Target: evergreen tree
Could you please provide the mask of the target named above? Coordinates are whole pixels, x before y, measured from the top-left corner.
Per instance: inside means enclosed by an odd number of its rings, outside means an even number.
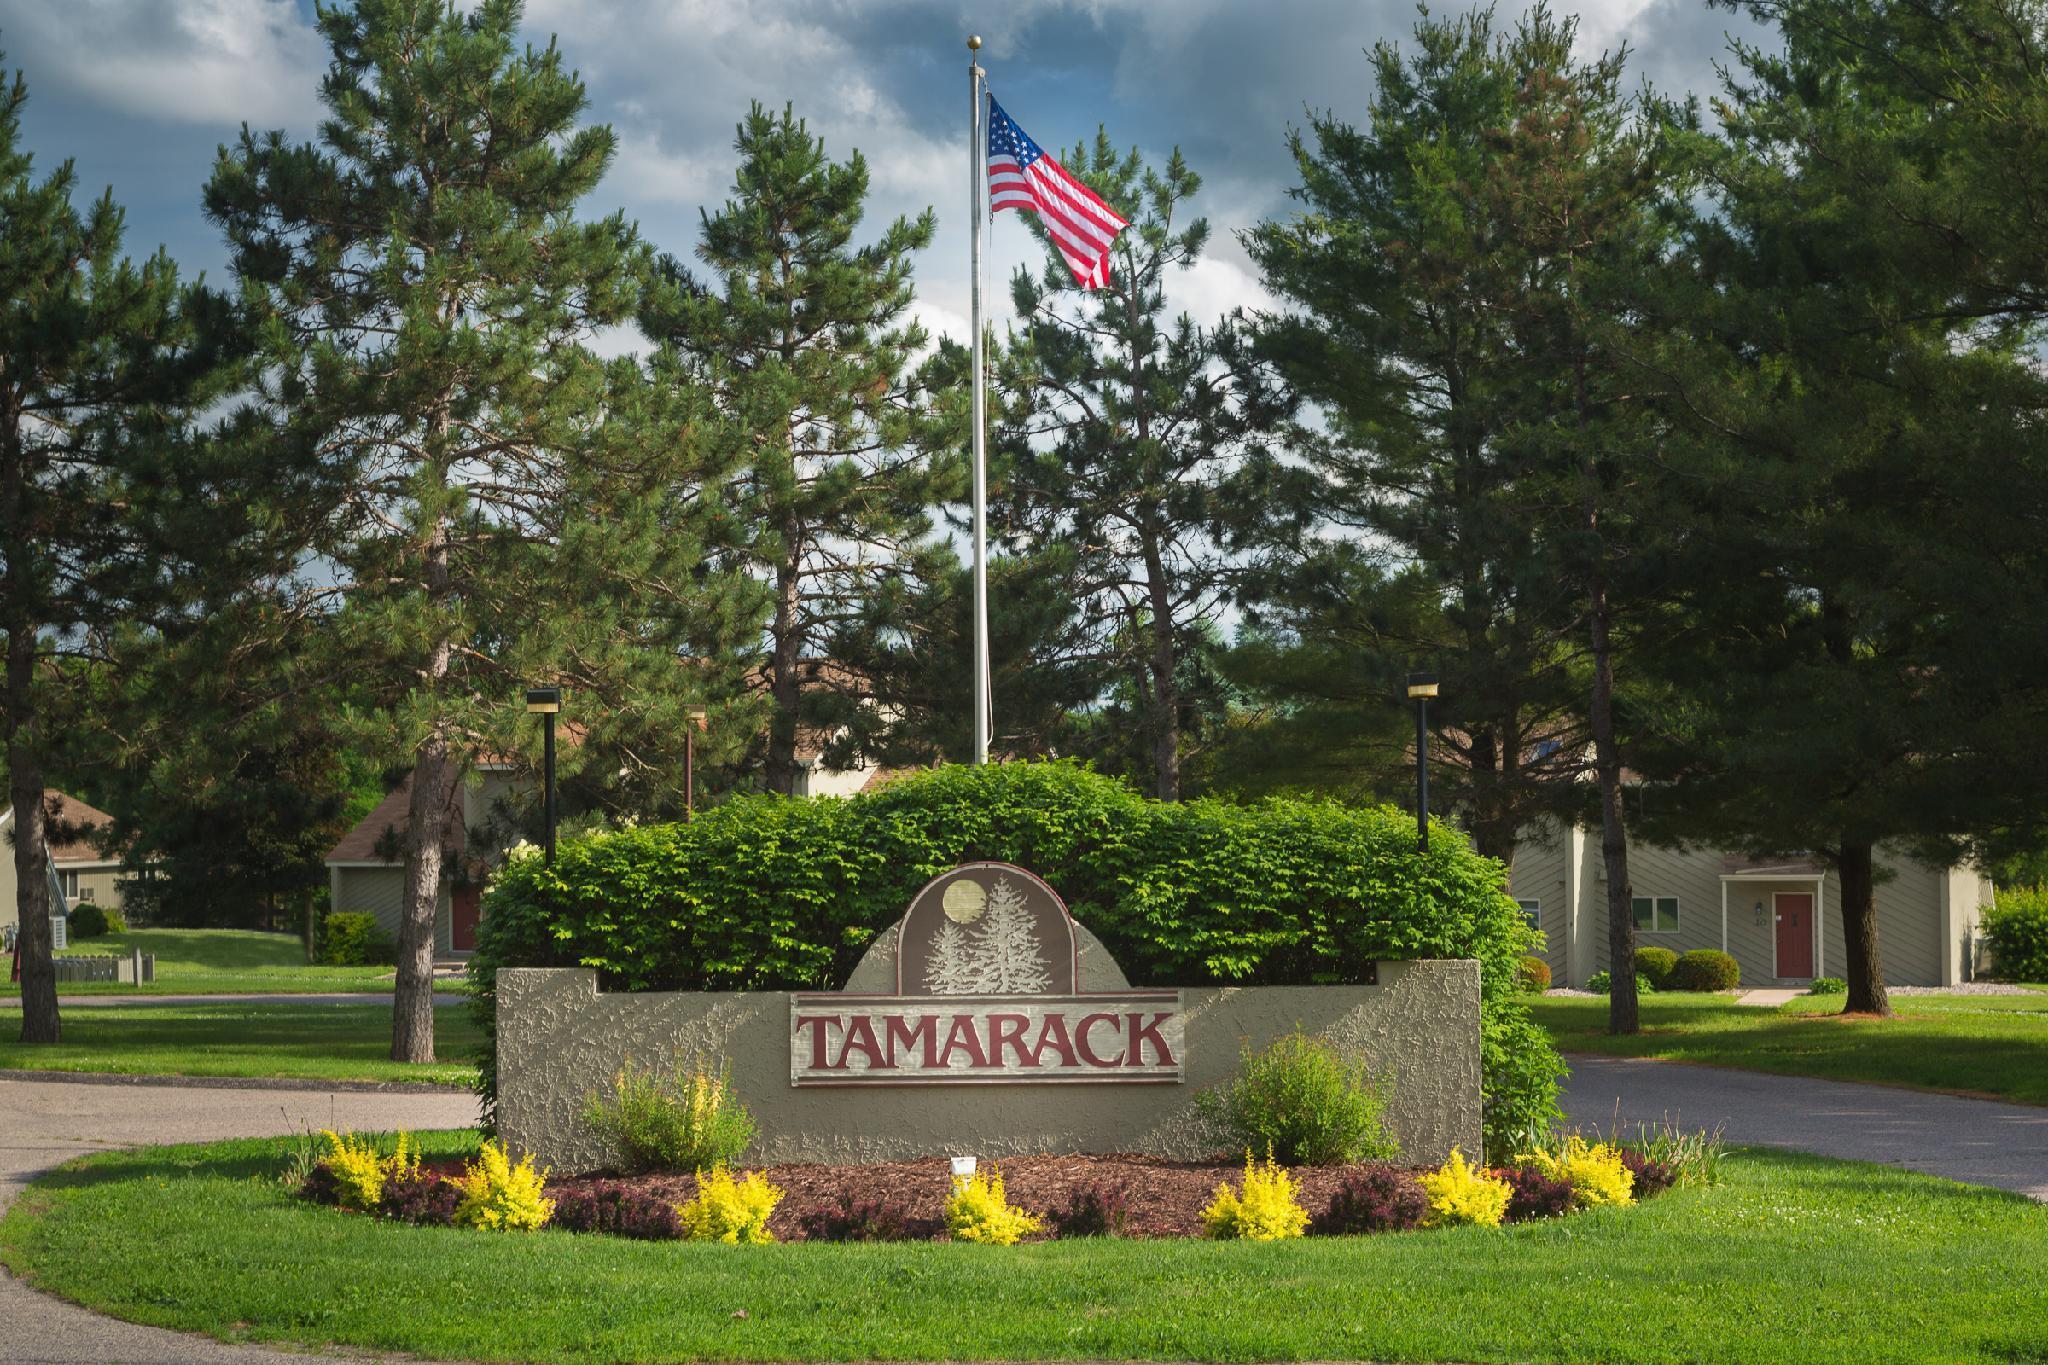
[[[1510,862],[1522,829],[1575,805],[1587,735],[1578,612],[1523,449],[1513,439],[1528,417],[1522,395],[1553,384],[1553,357],[1523,349],[1509,313],[1523,280],[1502,262],[1517,229],[1479,199],[1499,163],[1530,77],[1555,55],[1555,36],[1540,28],[1503,36],[1483,11],[1416,25],[1412,57],[1383,42],[1370,54],[1375,91],[1364,127],[1324,114],[1288,139],[1299,175],[1296,214],[1246,235],[1269,289],[1298,307],[1260,320],[1258,350],[1329,417],[1329,439],[1305,446],[1320,483],[1320,514],[1344,539],[1310,543],[1261,583],[1250,618],[1259,627],[1236,658],[1237,671],[1278,710],[1273,741],[1327,781],[1368,791],[1404,790],[1400,772],[1414,761],[1401,675],[1418,666],[1439,673],[1444,697],[1432,710],[1442,806],[1462,819],[1480,852]]]
[[[868,194],[868,168],[860,153],[836,164],[790,107],[775,115],[756,104],[738,129],[735,197],[705,219],[698,257],[712,278],[702,282],[673,259],[662,263],[675,288],[642,311],[643,327],[673,350],[688,376],[713,396],[722,436],[742,463],[732,489],[734,539],[722,560],[765,580],[772,603],[767,652],[758,672],[773,706],[762,777],[768,790],[788,794],[796,787],[798,730],[814,724],[835,690],[855,699],[865,690],[861,678],[820,664],[831,642],[896,576],[917,572],[919,557],[931,554],[929,508],[958,484],[959,463],[936,456],[955,449],[965,415],[958,394],[939,391],[958,362],[940,354],[919,363],[928,335],[910,318],[912,255],[931,243],[933,215],[893,222],[870,245],[852,246]]]
[[[1186,713],[1184,656],[1234,593],[1252,553],[1301,531],[1308,509],[1277,453],[1293,403],[1253,358],[1241,321],[1233,317],[1204,328],[1185,315],[1167,319],[1164,289],[1170,274],[1193,267],[1209,237],[1205,219],[1182,220],[1201,182],[1176,150],[1161,171],[1145,167],[1135,150],[1120,156],[1103,132],[1091,147],[1077,146],[1062,162],[1132,223],[1112,248],[1109,283],[1084,292],[1056,251],[1040,216],[1020,215],[1048,249],[1043,273],[1018,272],[1011,291],[1024,330],[1009,340],[1000,385],[1029,406],[998,432],[992,531],[1011,555],[1036,556],[1060,546],[1073,565],[1067,592],[1094,636],[1093,654],[1131,697],[1151,788],[1160,799],[1179,799]]]
[[[225,580],[251,575],[272,556],[275,500],[293,497],[298,482],[288,468],[254,469],[239,417],[200,431],[194,416],[231,391],[239,329],[230,307],[197,285],[180,284],[174,264],[161,252],[139,265],[122,257],[123,216],[108,192],[82,213],[72,203],[77,180],[69,161],[39,181],[20,139],[27,84],[19,73],[0,92],[0,628],[6,655],[0,681],[0,729],[14,815],[10,833],[21,937],[23,1043],[57,1043],[61,1031],[51,954],[44,791],[67,737],[90,724],[77,707],[118,626],[134,621],[174,622]]]
[[[533,745],[520,691],[533,682],[566,684],[572,716],[599,739],[621,727],[681,737],[687,701],[738,687],[715,670],[746,600],[744,586],[705,571],[700,547],[724,510],[715,496],[677,497],[721,475],[690,387],[652,384],[634,358],[601,361],[587,346],[595,329],[630,320],[645,291],[648,254],[620,216],[579,222],[573,210],[602,177],[615,149],[609,128],[579,125],[588,97],[555,48],[519,48],[517,0],[484,0],[469,14],[437,0],[365,0],[317,11],[334,58],[321,92],[330,114],[315,145],[247,132],[220,156],[205,201],[231,242],[237,274],[270,307],[264,375],[266,397],[288,420],[286,437],[344,466],[350,493],[336,503],[317,549],[339,572],[340,603],[320,635],[365,700],[365,743],[411,767],[392,1056],[414,1062],[433,1059],[432,934],[450,822],[477,756]]]
[[[974,941],[975,991],[998,994],[1029,994],[1044,992],[1051,983],[1046,961],[1033,932],[1032,920],[1022,894],[1007,878],[999,878],[989,890],[987,906],[977,925]]]
[[[925,984],[933,993],[941,995],[957,995],[971,993],[975,988],[976,974],[969,957],[969,946],[966,936],[956,923],[949,919],[943,923],[933,941],[932,956],[925,975]]]

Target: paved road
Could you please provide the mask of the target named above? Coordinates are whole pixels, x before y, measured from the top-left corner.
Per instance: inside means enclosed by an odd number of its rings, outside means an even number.
[[[475,1122],[475,1097],[464,1093],[377,1093],[143,1085],[114,1086],[0,1077],[0,1209],[34,1176],[75,1155],[106,1148],[156,1143],[209,1141],[242,1136],[280,1135],[312,1125],[370,1130],[456,1128]],[[116,1321],[31,1290],[11,1277],[0,1273],[0,1362],[48,1365],[303,1365],[308,1356],[226,1345],[204,1338]]]
[[[2048,1203],[2048,1109],[1871,1085],[1782,1076],[1645,1059],[1580,1055],[1569,1056],[1572,1072],[1563,1101],[1574,1125],[1608,1127],[1618,1111],[1624,1124],[1670,1119],[1688,1128],[1722,1128],[1730,1143],[1788,1148],[1880,1163],[2014,1191]]]

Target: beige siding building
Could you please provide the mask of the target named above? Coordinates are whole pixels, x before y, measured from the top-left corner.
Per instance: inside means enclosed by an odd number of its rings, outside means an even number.
[[[1816,862],[1751,860],[1708,849],[1683,850],[1630,846],[1629,870],[1639,946],[1722,949],[1737,959],[1745,986],[1802,985],[1818,976],[1845,975],[1839,876]],[[1889,985],[1952,986],[1968,979],[1981,909],[1992,901],[1992,885],[1983,874],[1963,867],[1936,869],[1903,857],[1881,856],[1876,898],[1880,951]],[[1592,974],[1609,969],[1605,879],[1597,828],[1545,826],[1524,834],[1511,867],[1510,891],[1546,936],[1546,955],[1557,985],[1583,986]]]
[[[128,879],[119,858],[104,855],[92,844],[89,832],[53,840],[48,849],[67,908],[88,902],[117,912],[123,908],[123,892]],[[13,812],[11,806],[0,810],[0,929],[19,925],[19,912],[12,844]],[[112,823],[110,815],[54,789],[44,793],[45,808],[53,827],[90,829]]]

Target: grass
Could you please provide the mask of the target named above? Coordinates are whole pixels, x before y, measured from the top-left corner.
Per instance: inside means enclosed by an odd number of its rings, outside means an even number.
[[[0,1260],[37,1287],[126,1319],[238,1340],[488,1360],[1255,1359],[1842,1362],[2041,1359],[2048,1354],[2048,1210],[2015,1196],[1880,1167],[1756,1150],[1734,1153],[1717,1188],[1672,1192],[1637,1209],[1596,1210],[1554,1223],[1270,1244],[1093,1240],[1003,1248],[946,1244],[730,1246],[635,1242],[554,1231],[527,1235],[412,1228],[298,1203],[276,1181],[286,1143],[250,1141],[89,1156],[42,1179],[0,1221]],[[461,1151],[473,1134],[432,1134],[429,1152]]]
[[[481,1036],[465,1005],[436,1008],[437,1055],[447,1060],[422,1067],[390,1061],[391,1006],[251,1003],[109,1007],[69,1010],[62,1019],[63,1041],[53,1046],[19,1044],[20,1010],[11,1004],[0,1009],[0,1070],[40,1069],[69,1071],[232,1077],[292,1077],[328,1080],[470,1083],[477,1072],[469,1058],[481,1047]]]
[[[1897,1018],[1842,1017],[1842,997],[1801,997],[1777,1009],[1739,1005],[1730,996],[1663,993],[1641,998],[1642,1034],[1614,1038],[1605,1032],[1607,1001],[1603,998],[1528,997],[1532,1013],[1562,1050],[1712,1063],[1783,1074],[1885,1083],[1989,1095],[2026,1103],[2048,1105],[2048,991],[2011,996],[1911,996],[1892,999]]]
[[[156,981],[138,988],[112,983],[59,983],[60,994],[75,995],[370,993],[390,993],[393,971],[389,966],[345,967],[307,964],[297,935],[249,930],[209,929],[137,929],[73,942],[60,956],[126,956],[134,947],[155,956]],[[437,989],[466,989],[465,981],[438,984]],[[6,994],[19,995],[19,983],[8,983]]]

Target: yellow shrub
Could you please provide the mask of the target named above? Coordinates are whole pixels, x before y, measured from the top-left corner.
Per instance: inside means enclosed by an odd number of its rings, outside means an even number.
[[[330,1147],[325,1162],[335,1177],[339,1203],[344,1207],[367,1210],[376,1208],[386,1182],[415,1175],[419,1162],[419,1151],[416,1143],[409,1148],[407,1134],[399,1132],[395,1152],[388,1156],[381,1154],[370,1139],[321,1130]]]
[[[676,1209],[688,1240],[757,1244],[775,1241],[765,1224],[785,1194],[781,1189],[768,1183],[760,1172],[748,1173],[743,1180],[736,1181],[727,1167],[720,1163],[707,1176],[700,1172],[697,1196]]]
[[[951,1236],[956,1240],[997,1245],[1011,1245],[1042,1228],[1041,1221],[1021,1208],[1007,1203],[1000,1167],[992,1167],[990,1173],[953,1179],[953,1191],[947,1206],[947,1225]]]
[[[555,1201],[544,1196],[546,1170],[535,1171],[530,1155],[513,1166],[504,1147],[496,1142],[486,1142],[462,1175],[453,1181],[462,1192],[454,1220],[459,1224],[495,1230],[533,1230],[545,1224],[554,1211]]]
[[[1464,1224],[1499,1227],[1513,1193],[1508,1183],[1469,1166],[1459,1150],[1454,1149],[1447,1163],[1437,1171],[1424,1173],[1419,1178],[1429,1199],[1429,1210],[1423,1220],[1425,1227]]]
[[[1633,1204],[1634,1174],[1623,1162],[1618,1148],[1608,1142],[1590,1146],[1580,1135],[1570,1135],[1559,1151],[1530,1153],[1521,1159],[1535,1166],[1550,1178],[1571,1184],[1574,1204],[1580,1207]]]
[[[1241,1192],[1233,1191],[1227,1183],[1220,1183],[1202,1215],[1208,1235],[1214,1238],[1270,1241],[1303,1236],[1310,1221],[1309,1214],[1299,1203],[1292,1177],[1269,1156],[1263,1163],[1255,1163],[1248,1151]]]

